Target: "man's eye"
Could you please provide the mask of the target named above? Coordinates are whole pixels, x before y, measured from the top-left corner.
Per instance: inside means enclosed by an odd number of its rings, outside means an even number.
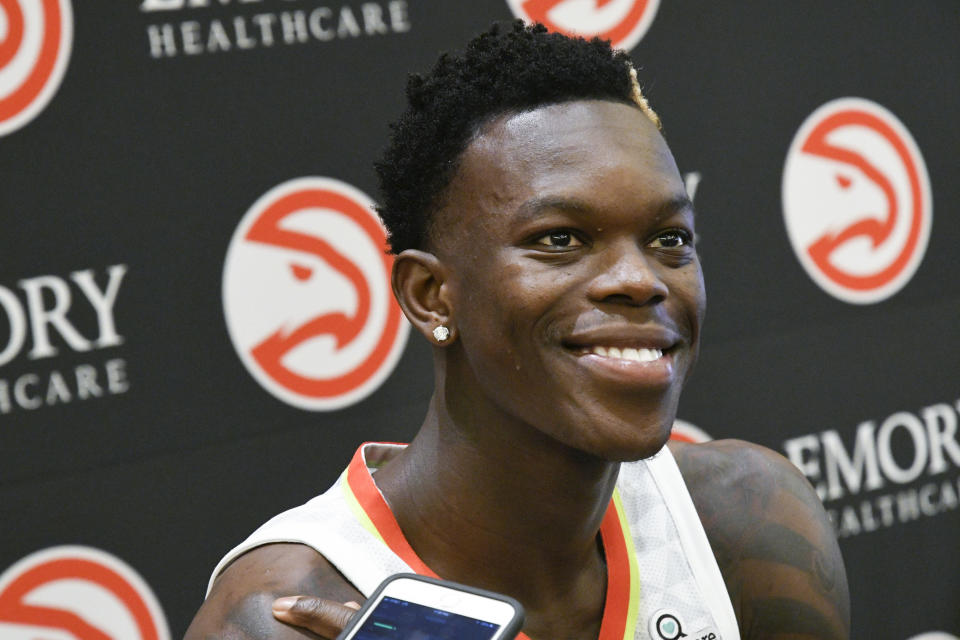
[[[556,230],[537,238],[536,243],[537,244],[555,248],[567,248],[579,246],[583,244],[572,232],[564,230]]]
[[[690,233],[680,229],[672,229],[664,232],[655,237],[649,246],[653,248],[675,248],[692,245],[692,237]]]

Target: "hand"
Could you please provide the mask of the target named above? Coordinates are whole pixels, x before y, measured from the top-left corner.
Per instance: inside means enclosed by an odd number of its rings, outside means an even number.
[[[356,611],[360,608],[360,604],[353,602],[341,603],[309,596],[290,596],[276,599],[272,606],[273,615],[276,619],[288,624],[309,630],[325,638],[332,640],[341,632]]]

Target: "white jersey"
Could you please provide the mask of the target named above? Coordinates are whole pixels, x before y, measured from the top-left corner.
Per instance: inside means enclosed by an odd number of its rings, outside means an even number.
[[[672,454],[666,446],[651,459],[622,464],[613,498],[602,523],[600,532],[608,573],[607,597],[599,640],[708,640],[740,640],[735,615],[726,588],[701,523]],[[305,544],[323,555],[366,597],[386,578],[401,571],[437,576],[421,561],[406,540],[382,495],[373,483],[372,472],[401,449],[404,445],[374,444],[363,445],[339,480],[325,493],[268,521],[222,559],[211,577],[210,586],[226,565],[243,553],[261,545],[280,542]]]

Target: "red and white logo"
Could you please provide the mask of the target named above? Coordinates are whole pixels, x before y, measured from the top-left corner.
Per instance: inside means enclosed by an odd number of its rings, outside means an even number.
[[[94,548],[75,546],[61,546],[42,550],[25,557],[0,575],[0,637],[8,640],[170,640],[170,635],[164,614],[152,591],[136,571],[114,556]]]
[[[239,356],[256,380],[274,396],[296,407],[311,410],[335,410],[357,402],[376,389],[389,376],[404,350],[410,328],[393,298],[390,283],[393,258],[386,251],[386,235],[367,195],[347,184],[330,178],[308,177],[288,181],[270,190],[251,207],[237,228],[226,255],[223,282],[223,301],[228,330]]]
[[[540,22],[552,31],[589,38],[596,36],[611,41],[612,47],[630,50],[638,43],[650,27],[659,6],[659,0],[506,0],[514,15],[529,22]]]
[[[72,12],[69,0],[0,0],[0,137],[25,125],[45,107],[59,87],[69,59],[72,41]]]
[[[847,303],[868,304],[887,299],[908,283],[922,260],[927,246],[932,218],[932,198],[927,170],[921,154],[909,131],[892,113],[876,103],[861,98],[841,98],[823,105],[807,118],[793,140],[786,159],[782,185],[783,210],[787,231],[796,255],[811,278],[826,292]]]
[[[712,437],[704,431],[689,422],[677,419],[674,423],[671,432],[670,439],[691,443],[699,443],[711,441]]]

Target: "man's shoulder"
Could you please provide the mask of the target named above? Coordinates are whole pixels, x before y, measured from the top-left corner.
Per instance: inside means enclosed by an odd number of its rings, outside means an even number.
[[[834,533],[816,493],[800,472],[780,454],[761,446],[738,440],[721,440],[700,444],[674,443],[670,446],[702,522],[743,628],[753,629],[762,637],[794,633],[820,638],[845,638],[849,628],[849,605],[845,572]]]
[[[808,483],[789,461],[768,448],[741,440],[727,439],[695,444],[671,441],[669,445],[704,528],[732,596],[740,590],[740,564],[754,539],[753,534],[791,509],[788,503],[795,499],[807,504],[807,511],[816,511],[820,505]]]
[[[362,601],[363,597],[337,570],[329,561],[310,547],[301,544],[279,543],[259,546],[239,556],[222,571],[214,583],[208,596],[187,632],[186,639],[191,640],[215,637],[234,640],[250,640],[262,638],[295,638],[312,637],[305,632],[283,624],[273,618],[271,607],[273,600],[279,597],[301,594],[308,594],[340,602]]]
[[[769,499],[772,489],[776,486],[790,485],[800,489],[805,494],[810,485],[791,462],[775,451],[757,444],[737,439],[724,439],[695,444],[671,440],[669,446],[694,500],[704,494],[709,498],[727,494],[731,488],[739,487],[740,491],[748,491],[756,497]]]

